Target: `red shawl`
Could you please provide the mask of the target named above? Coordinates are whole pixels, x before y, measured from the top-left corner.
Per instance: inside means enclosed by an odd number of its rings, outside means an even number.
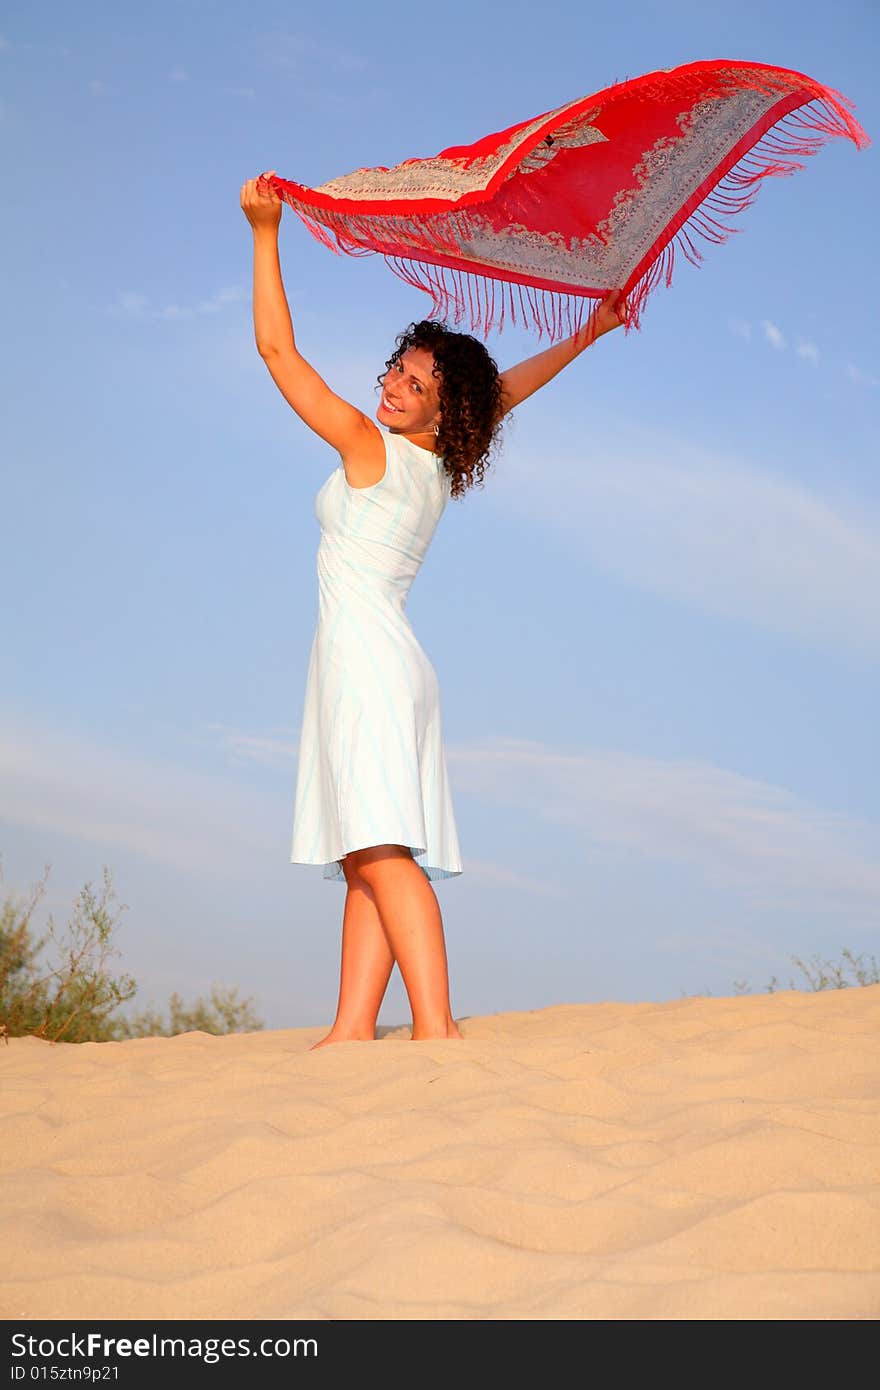
[[[670,286],[676,245],[693,264],[703,259],[694,238],[723,243],[734,229],[729,220],[753,202],[763,178],[804,168],[794,157],[814,154],[831,136],[849,137],[859,149],[870,143],[845,96],[796,71],[744,61],[710,60],[649,73],[576,100],[469,145],[450,148],[432,158],[410,159],[396,166],[361,169],[312,189],[273,175],[263,177],[327,247],[350,254],[381,253],[393,271],[432,296],[434,311],[483,332],[503,326],[505,314],[555,338],[579,328],[585,311],[614,287],[622,287],[628,299],[627,328],[639,325],[643,302],[663,277]]]

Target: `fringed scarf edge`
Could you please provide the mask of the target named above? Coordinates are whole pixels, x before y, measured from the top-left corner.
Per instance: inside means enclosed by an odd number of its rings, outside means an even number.
[[[720,244],[742,230],[733,220],[754,203],[764,177],[789,175],[805,167],[798,158],[813,155],[832,138],[848,138],[861,150],[872,143],[848,109],[854,104],[841,94],[799,74],[779,69],[767,70],[799,78],[814,95],[773,121],[763,135],[719,177],[707,194],[696,193],[683,208],[679,225],[664,232],[621,287],[627,304],[624,330],[641,329],[641,316],[650,295],[662,281],[671,287],[677,251],[697,267],[705,259],[697,241]],[[556,285],[526,276],[515,278],[489,268],[479,274],[456,263],[456,246],[449,238],[429,237],[425,224],[386,214],[385,224],[417,234],[424,243],[424,255],[417,259],[379,252],[395,275],[431,296],[432,307],[428,317],[449,319],[480,334],[501,331],[507,322],[520,325],[554,341],[580,331],[612,286],[590,289]],[[335,253],[353,256],[378,254],[368,240],[375,240],[377,219],[363,214],[323,211],[320,222],[293,190],[300,187],[274,178],[272,184],[317,240]],[[691,73],[702,65],[692,64],[684,71]],[[619,84],[594,99],[618,90]],[[646,83],[657,74],[647,74]]]

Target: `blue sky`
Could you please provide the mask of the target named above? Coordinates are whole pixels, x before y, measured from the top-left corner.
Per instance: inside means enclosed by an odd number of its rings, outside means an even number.
[[[5,892],[22,893],[52,864],[44,912],[64,921],[81,885],[110,868],[125,911],[117,940],[143,1006],[236,984],[272,1027],[318,1025],[333,1018],[344,888],[288,861],[299,726],[316,607],[314,494],[339,461],[288,409],[253,347],[250,232],[238,203],[241,182],[269,168],[303,183],[464,143],[627,77],[708,57],[755,59],[801,70],[847,95],[874,145],[831,141],[790,178],[767,179],[735,235],[694,267],[677,256],[674,283],[649,299],[639,333],[608,336],[517,412],[483,489],[448,507],[408,603],[408,615],[437,671],[464,875],[439,884],[457,1016],[602,1000],[659,1000],[792,976],[789,956],[878,950],[880,815],[877,746],[880,568],[877,93],[878,11],[869,0],[805,12],[802,5],[629,4],[622,14],[576,4],[471,6],[323,5],[156,3],[146,9],[11,2],[0,26],[0,143],[5,171],[2,504],[5,611],[0,729],[0,851]],[[376,259],[333,257],[284,210],[281,261],[300,348],[339,392],[365,409],[395,334],[429,305]],[[537,349],[536,341],[508,328],[489,342],[502,367]],[[406,1021],[406,999],[395,975],[381,1021]]]

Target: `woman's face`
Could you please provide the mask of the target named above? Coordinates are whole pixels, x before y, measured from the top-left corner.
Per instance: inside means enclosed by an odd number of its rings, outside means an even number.
[[[439,421],[439,386],[437,378],[433,376],[434,360],[432,353],[425,348],[411,347],[406,350],[399,360],[385,373],[376,419],[396,432],[407,433],[430,433]]]

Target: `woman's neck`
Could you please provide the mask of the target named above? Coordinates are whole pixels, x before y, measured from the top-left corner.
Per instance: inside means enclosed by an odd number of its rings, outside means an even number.
[[[433,429],[421,431],[414,431],[396,430],[390,427],[389,432],[399,434],[429,452],[437,454],[436,443],[437,435]],[[424,445],[416,442],[427,437],[430,441],[430,445]]]

